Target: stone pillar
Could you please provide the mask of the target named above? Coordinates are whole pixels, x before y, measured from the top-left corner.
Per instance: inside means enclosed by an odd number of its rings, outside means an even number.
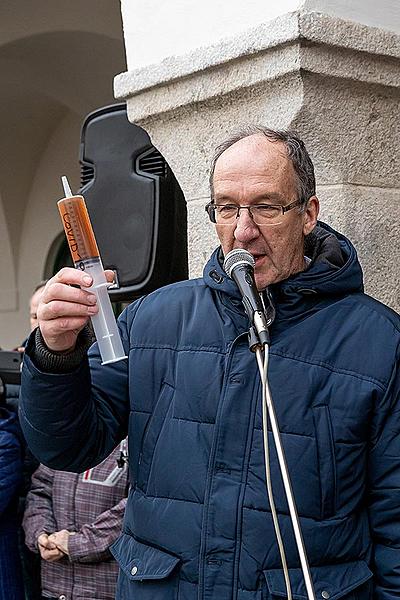
[[[178,57],[167,57],[155,64],[135,68],[115,78],[115,98],[127,100],[129,119],[144,127],[171,165],[185,193],[189,211],[189,252],[191,277],[201,275],[205,258],[218,241],[203,209],[208,199],[208,168],[213,149],[230,132],[239,126],[251,123],[260,123],[276,128],[297,130],[306,143],[315,164],[322,219],[350,237],[358,250],[365,274],[367,292],[398,310],[400,306],[399,284],[400,262],[400,130],[398,124],[400,85],[400,35],[394,31],[342,19],[336,16],[302,9],[283,15],[214,44],[190,51]]]

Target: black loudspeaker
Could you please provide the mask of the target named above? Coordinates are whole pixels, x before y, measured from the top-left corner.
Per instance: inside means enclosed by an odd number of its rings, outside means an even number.
[[[169,166],[161,154],[152,144],[148,135],[144,129],[128,121],[125,103],[98,109],[87,116],[82,126],[80,156],[81,172],[81,187],[79,191],[85,198],[104,267],[112,269],[116,272],[116,284],[109,291],[112,301],[129,301],[164,285],[188,278],[187,239],[187,208],[183,193]]]

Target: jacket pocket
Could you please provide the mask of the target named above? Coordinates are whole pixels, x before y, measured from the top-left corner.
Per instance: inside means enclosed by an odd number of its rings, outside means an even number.
[[[120,600],[130,600],[137,597],[143,600],[176,600],[177,596],[178,578],[177,572],[173,573],[180,560],[179,558],[156,548],[139,542],[129,534],[123,533],[119,538],[110,548],[111,552],[118,563],[120,569],[118,579],[116,597]]]
[[[138,460],[138,475],[137,482],[140,489],[146,492],[148,478],[150,471],[156,445],[169,410],[174,393],[174,388],[164,382],[159,396],[152,413],[147,421],[143,435],[142,445]]]
[[[336,480],[336,465],[332,425],[329,407],[325,405],[313,407],[315,430],[315,434],[318,457],[320,483],[321,503],[321,509],[320,518],[322,519],[330,517],[334,515],[336,510],[336,495],[337,491]]]
[[[372,600],[372,573],[364,560],[345,563],[311,568],[311,572],[316,598],[330,600]],[[264,572],[270,599],[287,597],[283,569],[272,569]],[[293,600],[307,600],[308,598],[303,576],[302,570],[298,568],[289,570],[289,574],[291,585]]]

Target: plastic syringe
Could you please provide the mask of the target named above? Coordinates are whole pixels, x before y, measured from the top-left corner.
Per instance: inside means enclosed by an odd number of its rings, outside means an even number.
[[[112,363],[126,358],[107,289],[109,285],[105,277],[104,271],[98,248],[84,199],[82,196],[73,196],[67,178],[63,175],[62,180],[65,197],[57,203],[70,250],[75,267],[88,273],[93,279],[92,285],[85,289],[89,292],[95,294],[97,299],[98,313],[90,318],[92,323],[102,360],[102,364]]]

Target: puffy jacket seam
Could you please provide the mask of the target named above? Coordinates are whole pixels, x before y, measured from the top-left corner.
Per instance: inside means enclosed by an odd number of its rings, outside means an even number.
[[[368,309],[375,314],[384,319],[386,323],[394,329],[396,333],[400,335],[400,328],[388,317],[386,315],[383,310],[378,310],[374,305],[377,301],[372,297],[367,294],[363,293],[359,295],[362,303],[364,307],[368,305]],[[384,308],[390,310],[392,314],[398,315],[389,307],[385,306]],[[382,308],[383,304],[380,304],[381,309]],[[369,301],[371,302],[367,302],[367,298]]]
[[[296,355],[274,349],[273,351],[271,348],[270,355],[280,356],[280,357],[310,365],[325,368],[329,370],[334,373],[351,376],[357,379],[378,385],[382,391],[385,391],[387,383],[383,381],[376,378],[360,374],[350,370],[342,368],[338,368],[331,364],[325,362],[321,360],[318,361],[314,360],[308,360],[302,357]]]
[[[127,333],[131,331],[134,322],[140,309],[143,302],[146,298],[147,296],[145,295],[138,299],[135,304],[129,306],[126,310],[126,327]],[[128,339],[129,341],[129,337],[128,335]]]
[[[54,438],[54,434],[48,433],[45,431],[37,428],[28,418],[24,410],[23,405],[20,405],[19,410],[19,412],[29,426],[32,430],[38,433],[43,436],[45,436],[49,438]],[[70,436],[70,434],[58,434],[58,438],[63,439],[68,439]]]
[[[325,522],[344,521],[348,520],[351,515],[342,517],[339,516],[320,519],[301,514],[300,513],[301,520],[306,520],[320,524],[320,523]],[[265,514],[269,514],[271,513],[270,509],[264,509],[255,507],[251,507],[247,505],[243,505],[243,510],[254,511]],[[290,513],[282,511],[277,509],[277,513],[282,516],[290,518]]]
[[[127,329],[130,330],[141,305],[146,301],[152,302],[150,301],[156,300],[158,295],[166,293],[168,288],[172,287],[176,288],[178,285],[180,289],[183,287],[190,288],[197,288],[202,287],[206,290],[210,289],[202,277],[200,277],[170,284],[157,289],[144,295],[139,298],[126,308],[127,322]]]
[[[258,403],[258,399],[260,392],[260,380],[254,380],[253,384],[253,388],[251,396],[256,399],[253,403],[253,409],[250,414],[249,422],[247,430],[247,435],[245,449],[245,455],[243,459],[242,476],[241,486],[242,488],[238,498],[237,519],[236,539],[234,557],[234,569],[236,585],[234,585],[234,592],[233,596],[237,599],[237,595],[239,583],[239,565],[243,542],[243,516],[244,500],[248,483],[249,466],[251,454],[251,447],[254,434],[254,426],[256,415],[256,411]]]
[[[191,423],[196,423],[202,425],[215,425],[215,421],[207,421],[203,419],[204,420],[188,419],[189,418],[176,417],[172,416],[171,419],[175,421],[179,421]]]
[[[142,299],[146,298],[151,299],[155,296],[166,292],[170,289],[175,290],[177,287],[182,288],[192,288],[203,287],[207,290],[209,287],[202,276],[201,277],[193,278],[184,280],[166,285],[156,289],[143,296]]]
[[[205,502],[194,500],[184,499],[180,499],[173,496],[169,497],[157,495],[154,495],[146,494],[141,490],[143,494],[146,498],[150,498],[167,500],[171,500],[179,502],[187,502],[187,503],[203,505],[204,503]]]
[[[232,351],[233,343],[231,344],[227,358],[224,371],[224,379],[217,410],[215,422],[215,429],[212,444],[210,450],[209,459],[206,482],[204,494],[204,508],[202,518],[199,557],[199,598],[204,597],[204,583],[205,559],[207,543],[207,538],[209,535],[208,521],[209,513],[209,504],[213,479],[213,470],[215,463],[215,457],[217,442],[221,426],[220,417],[226,399],[227,379],[227,375],[230,371],[232,359]]]
[[[307,438],[311,439],[315,439],[315,436],[301,433],[299,433],[288,431],[281,430],[280,433],[284,435],[290,435]],[[255,426],[254,429],[259,431],[263,431],[263,428],[261,427]],[[271,429],[268,429],[268,431],[271,431]]]
[[[131,346],[130,351],[135,350],[141,349],[156,350],[170,350],[176,352],[184,352],[195,353],[202,352],[218,354],[224,356],[226,353],[217,348],[200,346],[201,347],[185,347],[187,346],[178,347],[165,344],[160,344],[156,345],[152,344],[138,344]]]
[[[384,390],[385,394],[387,394],[390,387],[391,382],[394,378],[397,370],[398,368],[397,364],[395,363],[392,369],[391,376],[389,380],[389,382]],[[373,443],[370,449],[370,453],[374,451],[374,450],[378,444],[383,434],[383,430],[382,430],[379,435],[374,444]],[[395,414],[400,411],[396,410],[398,411],[393,411],[392,410],[391,415]]]
[[[255,593],[258,591],[258,588],[250,588],[242,587],[238,585],[238,592],[243,592],[248,593],[246,592]]]
[[[200,420],[177,417],[172,416],[171,419],[175,421],[180,421],[193,423],[197,423],[201,425],[215,425],[215,422],[213,421]],[[134,412],[136,414],[141,414],[152,415],[154,411],[148,411],[136,409],[135,409],[130,411],[130,412]]]

